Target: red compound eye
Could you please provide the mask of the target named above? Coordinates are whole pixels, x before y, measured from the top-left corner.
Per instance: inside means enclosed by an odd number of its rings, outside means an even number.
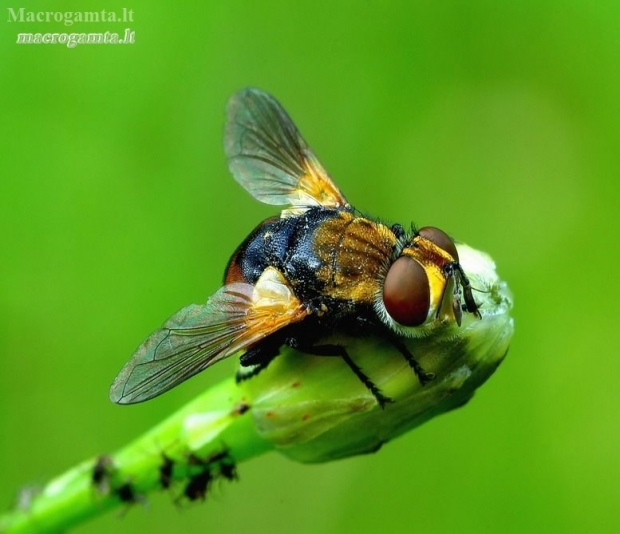
[[[438,228],[429,226],[421,228],[418,232],[418,235],[430,241],[451,255],[455,261],[459,261],[458,254],[455,244],[447,234]]]
[[[404,256],[397,259],[390,268],[385,279],[383,291],[383,301],[388,314],[397,322],[406,326],[417,326],[425,322],[429,311],[430,303],[430,295],[429,280],[423,267],[413,259]]]

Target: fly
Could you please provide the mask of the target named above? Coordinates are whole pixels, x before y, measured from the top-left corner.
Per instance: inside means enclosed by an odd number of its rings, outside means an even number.
[[[434,377],[421,366],[400,338],[426,336],[442,323],[461,323],[463,311],[481,317],[467,277],[460,264],[455,242],[442,230],[429,226],[407,232],[400,224],[388,226],[355,210],[336,186],[281,105],[267,93],[249,87],[233,95],[228,104],[224,146],[229,168],[235,180],[260,202],[283,207],[279,216],[261,222],[234,252],[225,271],[224,284],[205,304],[193,304],[180,310],[142,343],[111,385],[110,399],[122,405],[140,402],[154,398],[223,359],[239,353],[242,370],[238,375],[239,380],[258,374],[287,345],[309,354],[340,357],[382,406],[392,402],[354,362],[345,347],[321,341],[337,333],[383,338],[401,353],[423,385]],[[197,478],[188,488],[188,498],[199,498],[209,481]]]

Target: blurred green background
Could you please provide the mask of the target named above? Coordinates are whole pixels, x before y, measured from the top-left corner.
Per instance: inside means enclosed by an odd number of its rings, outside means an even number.
[[[181,306],[203,300],[218,287],[228,256],[258,221],[277,211],[255,201],[229,177],[221,147],[225,100],[236,90],[249,84],[268,90],[281,100],[340,187],[358,208],[391,221],[435,225],[492,255],[515,296],[516,334],[507,360],[467,407],[437,419],[385,446],[378,454],[317,466],[298,465],[274,453],[240,466],[241,483],[218,489],[208,504],[177,510],[168,494],[159,495],[121,517],[116,511],[74,530],[81,533],[130,532],[374,533],[379,532],[620,532],[620,409],[617,250],[620,161],[620,3],[599,1],[335,2],[206,2],[185,7],[159,2],[39,2],[36,9],[56,11],[134,9],[133,24],[9,23],[3,0],[0,39],[0,231],[0,507],[9,508],[20,485],[44,481],[83,459],[119,447],[234,370],[235,362],[226,362],[152,402],[130,407],[113,406],[106,397],[110,382],[141,340]],[[17,31],[123,31],[127,25],[136,32],[136,44],[112,46],[15,45]]]

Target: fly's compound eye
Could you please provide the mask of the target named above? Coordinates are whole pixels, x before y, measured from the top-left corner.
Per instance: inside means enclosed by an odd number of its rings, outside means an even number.
[[[404,256],[397,259],[391,266],[385,279],[383,290],[383,302],[388,313],[395,321],[405,326],[418,326],[425,322],[430,308],[430,293],[429,280],[423,267],[413,259]]]
[[[444,232],[437,227],[422,227],[418,232],[418,235],[430,241],[451,255],[455,261],[459,261],[457,249],[451,238]]]

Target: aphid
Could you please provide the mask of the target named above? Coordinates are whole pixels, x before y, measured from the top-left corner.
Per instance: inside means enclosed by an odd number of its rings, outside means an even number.
[[[101,493],[109,493],[110,478],[114,468],[112,458],[107,455],[101,455],[96,460],[92,470],[91,479],[94,487]]]
[[[442,323],[461,323],[462,311],[481,317],[466,274],[460,264],[456,245],[446,233],[430,225],[407,233],[400,224],[388,225],[365,216],[353,208],[331,179],[280,104],[273,97],[257,89],[245,89],[234,95],[228,103],[225,149],[230,171],[237,182],[259,201],[284,207],[279,216],[261,222],[234,252],[226,269],[223,286],[204,305],[191,305],[179,311],[141,345],[116,378],[110,389],[110,399],[121,404],[137,403],[160,395],[220,360],[237,353],[247,371],[238,375],[239,379],[249,378],[264,369],[285,344],[307,354],[341,357],[382,407],[390,401],[348,354],[346,347],[324,341],[336,333],[357,336],[377,336],[400,351],[422,384],[435,377],[421,366],[400,338],[425,336]]]
[[[191,501],[195,501],[199,499],[204,501],[211,481],[212,481],[212,475],[208,468],[204,470],[190,478],[190,479],[184,491],[184,496]]]
[[[120,500],[125,503],[132,504],[138,501],[138,497],[131,483],[129,482],[125,482],[115,490]]]
[[[166,455],[162,453],[162,462],[159,467],[159,480],[161,485],[163,489],[168,489],[172,482],[172,477],[174,465],[174,460]]]

